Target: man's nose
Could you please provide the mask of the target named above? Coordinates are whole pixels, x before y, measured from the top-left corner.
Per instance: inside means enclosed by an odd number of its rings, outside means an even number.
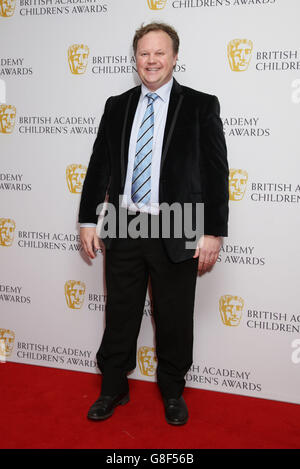
[[[148,63],[152,63],[150,64],[156,63],[156,58],[154,54],[149,54],[148,59]]]

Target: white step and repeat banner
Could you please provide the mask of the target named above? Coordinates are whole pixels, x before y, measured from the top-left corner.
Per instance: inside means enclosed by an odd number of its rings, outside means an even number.
[[[0,133],[1,155],[0,180],[0,247],[1,265],[0,292],[0,360],[96,373],[95,355],[103,333],[106,296],[103,278],[103,255],[92,262],[87,261],[80,249],[77,219],[81,188],[105,101],[110,95],[119,94],[138,83],[131,43],[135,29],[145,22],[160,20],[171,23],[179,31],[181,46],[175,76],[180,83],[218,96],[228,148],[230,171],[230,235],[225,240],[215,268],[198,279],[196,296],[194,363],[186,376],[187,386],[236,394],[300,403],[300,376],[299,231],[300,174],[299,141],[300,73],[299,0],[0,0]],[[138,345],[137,367],[132,378],[154,381],[156,363],[150,302],[147,297]]]

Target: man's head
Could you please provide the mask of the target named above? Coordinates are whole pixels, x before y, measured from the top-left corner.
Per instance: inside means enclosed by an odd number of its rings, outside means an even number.
[[[152,91],[155,91],[172,79],[173,70],[177,61],[179,46],[179,38],[177,32],[170,26],[164,23],[151,23],[142,27],[136,31],[133,41],[133,48],[136,60],[138,74],[144,85]]]

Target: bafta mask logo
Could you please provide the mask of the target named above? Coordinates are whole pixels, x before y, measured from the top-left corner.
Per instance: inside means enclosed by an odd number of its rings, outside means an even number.
[[[84,74],[86,70],[87,64],[88,62],[89,50],[88,46],[81,44],[74,44],[68,48],[68,60],[71,73],[77,75]]]
[[[219,303],[219,309],[221,316],[222,321],[224,325],[229,326],[238,326],[240,323],[242,315],[244,305],[244,301],[241,297],[230,295],[225,295],[220,298]]]
[[[70,280],[65,283],[65,296],[68,307],[72,309],[79,309],[82,307],[84,300],[85,290],[86,288],[84,283],[80,281]]]
[[[0,16],[5,17],[9,17],[13,16],[15,10],[16,0],[0,0]]]
[[[164,8],[166,4],[167,0],[147,0],[149,8],[152,10],[160,10]]]
[[[13,331],[6,329],[0,329],[0,357],[1,359],[5,359],[7,357],[11,356],[13,349],[15,338],[15,334]]]
[[[230,200],[235,201],[239,201],[243,199],[246,190],[248,178],[248,174],[247,171],[240,169],[230,169],[229,182],[229,196]]]
[[[1,246],[5,246],[7,247],[12,245],[14,238],[15,227],[16,227],[14,220],[7,218],[0,218],[0,244]]]
[[[155,349],[147,346],[143,346],[138,349],[138,361],[141,374],[145,375],[146,376],[154,376],[155,374],[156,369],[157,359],[155,355]]]
[[[16,114],[16,110],[15,106],[12,105],[0,104],[0,133],[7,134],[11,134],[13,131],[15,123]]]
[[[247,71],[250,62],[252,53],[253,45],[252,41],[247,39],[232,39],[228,44],[227,49],[227,53],[230,66],[231,70],[237,72]]]
[[[81,193],[84,179],[87,171],[87,167],[83,165],[79,164],[72,164],[66,167],[66,178],[68,187],[70,192],[76,194],[77,194]]]

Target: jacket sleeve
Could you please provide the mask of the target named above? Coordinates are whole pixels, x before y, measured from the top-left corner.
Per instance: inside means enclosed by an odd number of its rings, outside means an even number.
[[[109,148],[107,140],[107,134],[106,130],[110,101],[110,97],[106,103],[105,108],[99,127],[96,139],[94,143],[92,152],[83,186],[79,210],[79,223],[97,223],[98,217],[96,211],[99,204],[104,202],[107,189],[109,184],[110,176],[110,167]]]
[[[221,236],[228,236],[228,217],[229,211],[228,207],[229,199],[229,174],[227,156],[227,151],[222,122],[220,118],[220,107],[219,102],[216,96],[212,96],[208,106],[206,115],[204,119],[202,131],[202,145],[204,153],[204,167],[205,171],[204,186],[204,199],[205,203],[204,210],[204,233],[208,235]]]

